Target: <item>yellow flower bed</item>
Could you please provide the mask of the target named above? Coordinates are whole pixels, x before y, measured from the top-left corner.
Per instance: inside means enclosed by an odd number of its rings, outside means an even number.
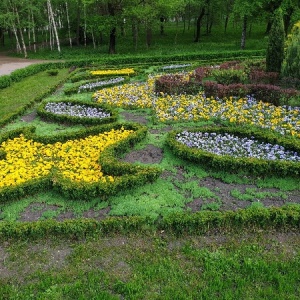
[[[154,101],[156,101],[155,95],[153,93],[153,89],[155,77],[150,77],[146,83],[140,83],[126,84],[103,89],[98,91],[92,96],[94,100],[100,103],[105,103],[117,107],[125,107],[148,108],[152,108],[154,105]]]
[[[55,170],[64,177],[76,182],[89,183],[113,181],[114,177],[104,175],[101,171],[101,167],[98,163],[99,156],[106,147],[126,138],[134,131],[130,130],[125,130],[113,130],[98,135],[86,137],[85,139],[71,140],[64,143],[47,144],[47,145],[26,139],[23,135],[19,137],[6,141],[1,144],[0,148],[6,152],[6,159],[0,161],[0,188],[22,184],[33,179],[46,177]]]
[[[162,122],[175,121],[188,121],[209,120],[215,118],[219,118],[233,123],[254,125],[259,127],[268,129],[300,138],[300,110],[296,109],[290,109],[280,106],[275,106],[269,103],[260,101],[252,101],[245,98],[236,100],[232,97],[221,100],[222,99],[206,98],[201,92],[197,95],[155,95],[154,90],[154,83],[156,77],[150,76],[146,83],[135,83],[118,86],[97,91],[93,96],[94,100],[100,103],[106,103],[113,106],[120,107],[152,108],[155,112],[157,119]]]
[[[101,70],[91,71],[91,74],[94,75],[128,75],[133,74],[135,73],[134,69],[130,68],[123,68],[125,69],[108,70]]]

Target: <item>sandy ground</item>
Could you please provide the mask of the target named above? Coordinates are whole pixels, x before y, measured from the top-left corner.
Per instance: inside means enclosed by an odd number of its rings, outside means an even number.
[[[32,64],[43,63],[48,61],[45,60],[40,60],[30,59],[11,57],[4,55],[6,54],[0,53],[0,76],[4,75],[8,75],[15,70],[18,69],[26,67]]]

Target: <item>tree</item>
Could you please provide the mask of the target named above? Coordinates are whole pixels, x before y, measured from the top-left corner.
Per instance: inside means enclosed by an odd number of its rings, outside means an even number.
[[[266,72],[276,72],[280,73],[283,59],[284,55],[284,39],[285,35],[284,26],[282,15],[282,11],[280,8],[275,11],[269,36],[266,59]]]
[[[258,15],[261,9],[263,4],[262,0],[235,0],[235,2],[233,8],[234,13],[241,19],[242,23],[241,47],[242,50],[244,50],[246,46],[246,37],[247,29],[249,21],[252,18],[256,15]]]
[[[300,67],[299,69],[300,61],[300,21],[298,21],[293,27],[291,33],[288,37],[286,44],[285,54],[283,63],[282,68],[282,72],[283,76],[290,77],[294,77],[300,79]]]

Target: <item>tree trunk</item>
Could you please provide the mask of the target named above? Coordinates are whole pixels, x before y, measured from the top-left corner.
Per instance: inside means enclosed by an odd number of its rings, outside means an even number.
[[[96,48],[96,44],[94,35],[94,31],[92,29],[91,33],[92,37],[93,46],[94,50]]]
[[[32,27],[33,44],[34,53],[35,51],[36,53],[36,39],[35,28],[35,24],[34,20],[33,11],[31,11]]]
[[[80,14],[81,16],[80,4],[81,0],[78,0],[77,3],[77,19],[76,34],[76,43],[78,47],[80,44]]]
[[[161,36],[164,35],[164,24],[165,18],[164,17],[160,17],[160,34]]]
[[[66,10],[67,23],[68,29],[68,33],[70,46],[72,49],[72,45],[71,30],[70,24],[69,13],[68,7],[68,3],[67,1],[65,2]]]
[[[109,54],[115,54],[116,52],[116,28],[115,26],[111,29],[110,33],[109,46]],[[110,16],[114,17],[115,15],[115,9],[112,3],[108,3],[108,11]]]
[[[224,29],[224,33],[228,32],[227,31],[228,24],[229,20],[229,15],[226,15],[225,20]]]
[[[16,49],[17,53],[21,53],[22,52],[21,47],[20,45],[18,36],[17,31],[15,25],[12,25],[13,32],[15,36],[16,42]]]
[[[19,29],[21,41],[24,54],[24,57],[27,58],[27,52],[26,45],[24,39],[23,32],[21,26],[20,20],[18,12],[17,7],[14,8],[16,16]]]
[[[133,21],[132,26],[132,32],[133,42],[135,50],[137,50],[138,42],[138,27],[137,23]]]
[[[54,16],[50,0],[47,0],[47,3],[49,8],[50,18],[52,23],[55,36],[57,45],[57,48],[58,52],[61,52],[60,45],[60,43],[58,35],[57,28],[54,18]]]
[[[244,16],[243,19],[242,35],[241,40],[241,50],[244,50],[245,48],[246,39],[247,25],[247,16]]]
[[[109,46],[109,54],[115,54],[116,52],[116,27],[113,27],[110,33]]]
[[[87,39],[86,32],[87,28],[86,17],[86,6],[84,3],[84,45],[86,48],[87,44]]]
[[[148,49],[151,45],[152,41],[152,30],[151,26],[148,23],[147,21],[146,26],[146,44]]]
[[[0,27],[0,43],[3,47],[4,45],[4,32],[5,32],[2,27],[1,29]]]
[[[272,22],[270,18],[267,23],[266,30],[265,29],[265,34],[268,35],[270,31],[272,24]]]
[[[201,22],[204,16],[205,12],[205,8],[203,7],[201,10],[201,11],[197,19],[196,26],[196,34],[194,42],[199,42],[200,38],[200,32],[201,26]]]

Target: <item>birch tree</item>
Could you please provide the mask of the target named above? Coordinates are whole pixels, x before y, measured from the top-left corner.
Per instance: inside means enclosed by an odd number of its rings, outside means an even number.
[[[58,36],[57,25],[55,21],[54,15],[52,7],[51,2],[50,0],[47,0],[47,6],[49,15],[50,27],[52,26],[54,33],[56,41],[57,47],[58,52],[61,52],[59,37]]]

